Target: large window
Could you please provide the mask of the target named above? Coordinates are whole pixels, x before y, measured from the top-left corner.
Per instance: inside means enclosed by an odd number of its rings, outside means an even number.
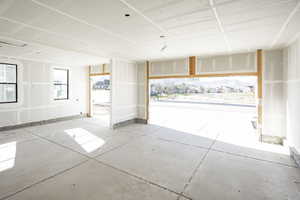
[[[54,100],[65,100],[69,99],[69,70],[65,69],[56,69],[58,68],[54,69]]]
[[[17,101],[17,65],[14,64],[0,63],[0,103],[16,103]]]

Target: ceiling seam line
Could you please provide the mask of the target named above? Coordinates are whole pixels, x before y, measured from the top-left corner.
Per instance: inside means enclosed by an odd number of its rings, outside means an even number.
[[[196,13],[203,12],[210,10],[211,10],[211,6],[209,5],[201,8],[199,8],[190,12],[186,12],[179,15],[167,17],[160,20],[162,22],[174,19],[175,18],[185,17],[188,16],[192,15]],[[238,0],[231,0],[227,2],[217,3],[213,4],[216,6],[221,6],[229,4]]]
[[[215,6],[214,4],[214,0],[209,0],[210,6],[213,11],[218,24],[219,28],[222,33],[223,37],[227,47],[228,51],[231,52],[232,50],[231,46],[227,37],[223,26],[217,11]]]
[[[36,46],[43,49],[43,50],[49,48],[47,49],[51,48],[57,50],[64,51],[72,53],[82,54],[87,56],[91,56],[100,58],[104,58],[107,57],[107,56],[92,54],[80,51],[66,49],[53,46],[51,46],[39,43],[34,42],[30,42],[23,40],[17,39],[12,37],[8,37],[6,36],[0,35],[0,40],[1,38],[4,39],[13,40],[19,42],[25,43]]]
[[[8,59],[21,60],[19,59],[23,60],[27,60],[31,61],[40,62],[52,64],[56,64],[60,65],[65,63],[61,63],[53,60],[45,59],[39,59],[31,58],[20,56],[12,56],[0,54],[0,57],[6,58],[5,57]]]
[[[131,9],[142,17],[147,21],[157,28],[158,29],[164,33],[167,33],[167,30],[166,30],[162,27],[156,23],[151,19],[145,15],[140,11],[127,2],[128,1],[122,0],[118,0],[129,8]]]
[[[283,33],[286,29],[292,19],[300,7],[300,0],[294,9],[293,9],[289,15],[286,20],[283,24],[278,33],[274,39],[271,45],[271,47],[272,49],[279,40]]]
[[[90,45],[79,39],[67,36],[62,34],[58,34],[58,33],[47,30],[48,29],[41,28],[28,24],[18,21],[4,17],[1,17],[0,15],[0,19],[5,20],[9,22],[21,25],[25,27],[27,27],[37,30],[41,32],[44,32],[50,34],[55,35],[59,37],[70,38],[73,40],[80,42],[88,46],[90,46]]]
[[[48,9],[55,12],[59,13],[59,14],[70,18],[73,19],[73,20],[89,26],[95,28],[95,29],[106,33],[123,40],[128,42],[134,45],[138,44],[137,43],[126,38],[118,34],[106,29],[96,25],[90,23],[86,21],[73,16],[62,11],[58,9],[52,7],[40,2],[37,0],[30,0],[40,6]]]
[[[1,17],[0,15],[0,19],[5,20],[9,22],[21,25],[25,27],[27,27],[37,30],[41,32],[46,32],[44,33],[55,35],[62,38],[66,38],[70,39],[70,38],[75,41],[77,41],[83,44],[88,48],[89,47],[95,47],[91,45],[86,43],[86,42],[79,39],[67,36],[62,34],[57,34],[59,33],[54,32],[41,28],[34,26],[21,22],[4,17]],[[54,47],[52,48],[56,48],[58,47]],[[18,40],[16,39],[15,39],[13,40]],[[46,45],[45,45],[43,46],[48,46]],[[51,47],[50,45],[49,47]],[[85,54],[87,54],[86,52]]]

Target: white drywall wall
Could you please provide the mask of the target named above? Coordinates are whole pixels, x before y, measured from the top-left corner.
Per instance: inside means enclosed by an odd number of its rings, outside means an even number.
[[[285,65],[286,70],[284,74],[285,74],[286,84],[285,88],[286,104],[286,122],[287,140],[290,146],[295,148],[300,153],[300,39],[299,39],[289,46],[285,51],[285,61],[286,67]]]
[[[99,64],[95,65],[91,65],[91,68],[90,73],[93,74],[99,74],[106,73],[110,73],[110,65],[108,64]]]
[[[205,57],[197,57],[196,68],[196,74],[205,74],[228,73],[232,73],[253,72],[257,72],[256,63],[255,52],[251,52],[249,53],[245,53],[229,55],[224,55]],[[168,76],[185,75],[189,75],[189,67],[188,58],[182,58],[180,59],[167,60],[151,61],[150,63],[149,76]]]
[[[254,52],[250,53],[237,54],[229,55],[212,56],[208,57],[197,57],[196,74],[207,74],[226,73],[233,73],[252,72],[256,72],[257,70],[256,66],[255,57],[256,54]]]
[[[137,118],[138,114],[138,89],[137,68],[137,64],[133,62],[125,60],[119,59],[112,59],[111,64],[111,122],[111,126],[118,123]]]
[[[147,119],[147,104],[146,106],[147,100],[147,92],[150,92],[148,91],[147,90],[147,71],[146,62],[140,62],[142,63],[138,63],[138,118],[141,119]]]
[[[275,136],[283,138],[286,137],[285,126],[285,119],[286,117],[285,112],[285,108],[284,85],[285,85],[283,73],[284,68],[283,61],[283,50],[271,50],[269,51],[264,51],[264,57],[263,80],[263,124],[262,122],[263,128],[263,135],[270,136]]]
[[[0,104],[0,127],[20,124],[45,120],[82,114],[87,114],[88,90],[88,67],[78,67],[62,66],[46,63],[24,60],[4,59],[0,59],[0,62],[18,64],[18,103]],[[53,81],[53,67],[69,69],[69,100],[61,100],[55,101],[53,97],[54,92]]]
[[[188,75],[189,73],[189,69],[188,58],[180,58],[182,59],[164,60],[156,61],[152,61],[150,62],[149,71],[149,75],[152,76],[165,76],[184,75]]]

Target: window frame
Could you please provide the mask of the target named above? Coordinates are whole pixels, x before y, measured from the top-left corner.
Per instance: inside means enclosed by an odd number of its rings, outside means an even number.
[[[16,96],[15,101],[11,101],[3,102],[0,101],[0,104],[16,103],[18,103],[18,66],[17,64],[7,63],[0,63],[1,64],[6,65],[10,65],[15,66],[16,70],[15,74],[16,78],[16,82],[14,83],[10,82],[12,83],[8,82],[0,82],[0,85],[15,85],[15,98]]]
[[[67,73],[67,84],[57,83],[56,84],[54,79],[53,83],[54,81],[53,85],[55,86],[58,85],[62,85],[67,86],[67,97],[65,98],[54,98],[55,101],[64,100],[69,100],[69,69],[55,68],[53,69],[55,70],[59,70],[68,72]]]

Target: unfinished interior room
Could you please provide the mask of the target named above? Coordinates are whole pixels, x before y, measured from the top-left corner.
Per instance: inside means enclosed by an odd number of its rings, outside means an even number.
[[[300,200],[300,0],[0,0],[0,200],[225,200]]]

